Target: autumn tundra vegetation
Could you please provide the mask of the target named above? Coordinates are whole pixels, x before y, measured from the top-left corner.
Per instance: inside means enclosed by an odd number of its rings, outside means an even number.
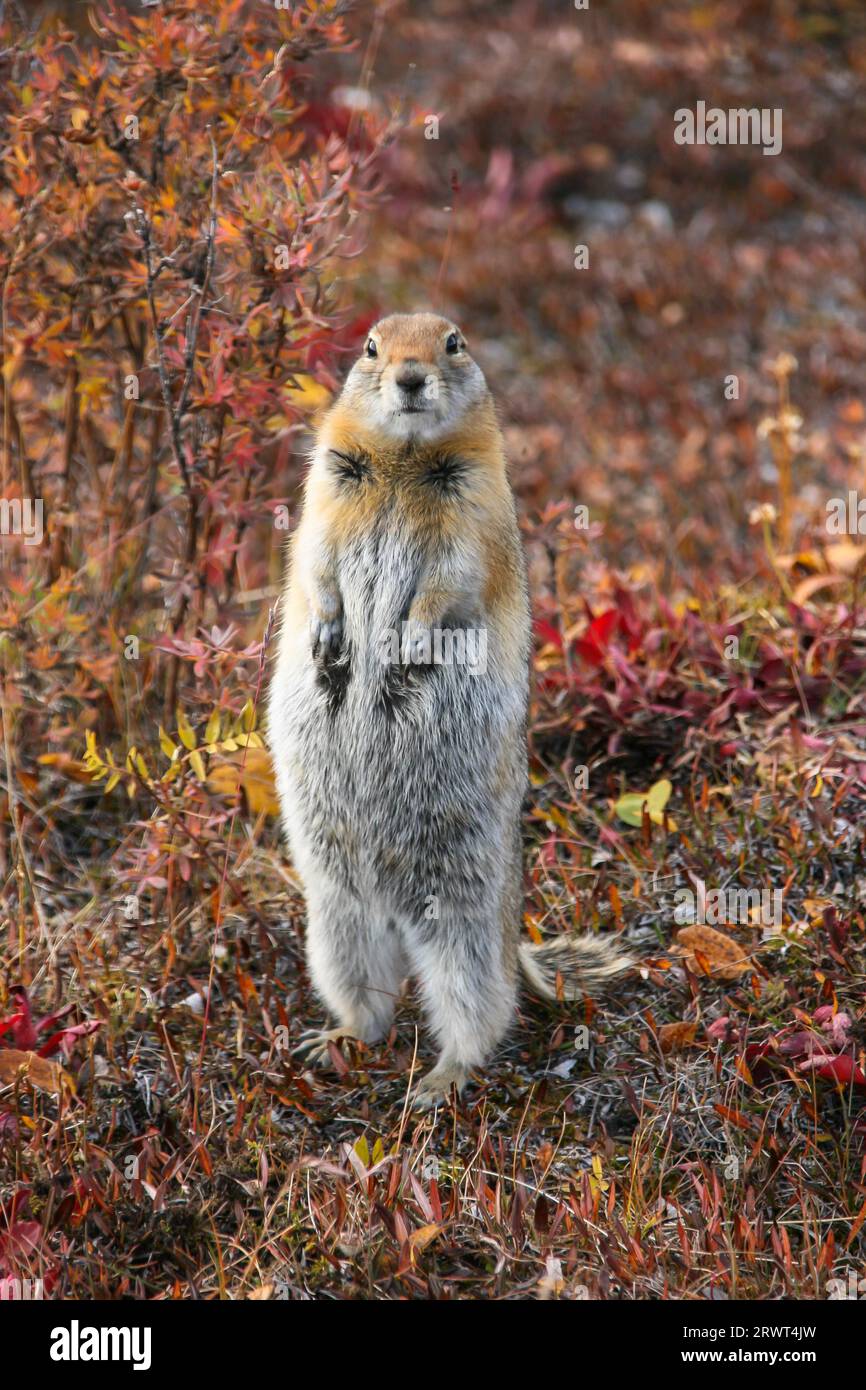
[[[799,0],[572,8],[538,0],[291,4],[165,0],[157,5],[0,5],[0,1288],[35,1280],[54,1299],[829,1298],[863,1274],[866,1209],[864,834],[866,799],[866,404],[863,384],[866,157],[855,139],[866,71],[866,23],[855,4],[816,13]],[[602,998],[543,1003],[526,997],[506,1042],[457,1103],[414,1114],[408,1089],[432,1060],[410,992],[385,1042],[330,1047],[330,1069],[312,1071],[294,1047],[319,1009],[304,964],[304,902],[281,836],[263,725],[285,543],[295,524],[311,429],[383,313],[428,307],[459,321],[497,399],[529,571],[534,641],[525,840],[524,938],[537,943],[578,931],[615,936],[639,964]],[[769,146],[676,139],[676,111],[776,111]]]

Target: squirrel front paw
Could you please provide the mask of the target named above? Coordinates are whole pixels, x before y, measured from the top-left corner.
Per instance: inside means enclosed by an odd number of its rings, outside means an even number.
[[[327,658],[335,656],[338,652],[342,644],[343,632],[343,623],[341,614],[330,618],[314,616],[311,621],[310,628],[312,652],[314,658]]]

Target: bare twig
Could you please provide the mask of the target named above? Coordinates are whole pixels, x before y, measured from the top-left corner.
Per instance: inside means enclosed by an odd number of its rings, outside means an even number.
[[[163,256],[156,262],[151,225],[143,209],[137,206],[133,214],[144,251],[146,270],[146,295],[154,337],[161,393],[168,418],[173,457],[182,482],[188,509],[184,566],[187,574],[194,560],[198,545],[198,514],[193,477],[196,449],[191,450],[192,457],[187,459],[183,427],[188,410],[203,313],[215,259],[219,162],[215,140],[211,133],[212,163],[210,210],[206,239],[204,268],[201,285],[195,287],[190,297],[193,302],[186,323],[184,373],[177,400],[173,394],[173,382],[166,358],[164,327],[159,315],[156,299],[156,284],[162,271],[173,264],[174,256]],[[166,680],[165,711],[168,718],[175,706],[179,664],[177,654],[170,657]],[[181,629],[189,606],[189,588],[183,585],[172,619],[172,629],[176,635]]]

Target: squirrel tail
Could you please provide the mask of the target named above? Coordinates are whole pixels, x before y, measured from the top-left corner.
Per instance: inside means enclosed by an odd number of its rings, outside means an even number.
[[[593,994],[605,985],[610,978],[630,968],[635,963],[633,957],[620,947],[616,939],[609,936],[583,934],[575,936],[560,936],[539,944],[523,942],[519,947],[519,964],[526,983],[532,992],[546,999],[574,999]]]

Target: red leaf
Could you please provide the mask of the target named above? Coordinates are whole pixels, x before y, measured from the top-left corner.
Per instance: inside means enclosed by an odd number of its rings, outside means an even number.
[[[843,955],[848,936],[848,927],[846,923],[840,921],[835,908],[831,906],[825,909],[823,913],[823,925],[829,936],[832,945],[839,956]]]
[[[49,1057],[61,1049],[64,1057],[70,1056],[78,1039],[88,1036],[97,1030],[101,1025],[100,1020],[91,1020],[58,1031],[49,1038],[38,1050],[38,1056],[43,1057]]]
[[[812,1067],[815,1075],[823,1079],[829,1080],[843,1086],[853,1085],[862,1089],[866,1089],[866,1075],[856,1063],[854,1057],[849,1054],[843,1054],[836,1057],[820,1061],[816,1058],[800,1064],[800,1069],[805,1070]]]
[[[71,1003],[64,1006],[60,1009],[48,1015],[43,1016],[35,1025],[37,1033],[41,1033],[70,1012],[75,1007]]]
[[[543,619],[535,619],[534,625],[537,635],[541,637],[545,643],[551,644],[561,651],[563,648],[563,643],[562,636],[559,630],[550,623]]]
[[[706,1027],[707,1035],[715,1041],[728,1042],[738,1041],[739,1035],[738,1031],[732,1020],[727,1016],[722,1016]]]
[[[759,1044],[755,1043],[748,1044],[744,1051],[744,1060],[755,1085],[760,1086],[772,1079],[773,1071],[765,1059],[772,1049],[771,1042],[764,1042]]]
[[[42,1225],[34,1220],[14,1221],[4,1233],[0,1234],[0,1270],[5,1274],[15,1274],[22,1266],[26,1267],[28,1259],[41,1245],[43,1237]]]
[[[620,623],[620,615],[616,609],[609,609],[592,620],[582,638],[578,639],[575,644],[576,651],[591,665],[600,665],[604,662],[607,644]]]
[[[30,1006],[26,991],[22,986],[16,986],[9,992],[17,1011],[4,1021],[0,1028],[0,1032],[10,1031],[12,1036],[12,1045],[22,1051],[34,1050],[37,1039],[37,1030],[33,1023]]]

